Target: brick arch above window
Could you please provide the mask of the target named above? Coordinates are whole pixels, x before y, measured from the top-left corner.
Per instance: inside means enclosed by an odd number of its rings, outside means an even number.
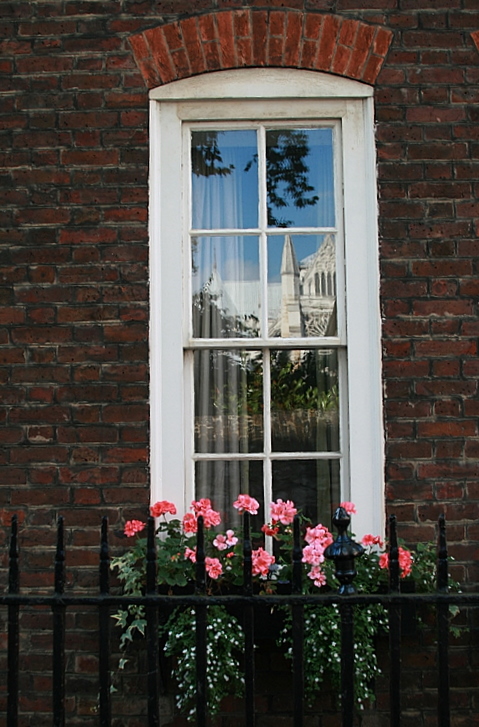
[[[129,38],[136,61],[148,88],[152,88],[177,80],[208,72],[247,67],[280,67],[322,71],[373,84],[379,74],[392,38],[392,32],[384,28],[330,14],[311,13],[285,9],[264,10],[240,9],[212,13],[190,17],[143,31]]]

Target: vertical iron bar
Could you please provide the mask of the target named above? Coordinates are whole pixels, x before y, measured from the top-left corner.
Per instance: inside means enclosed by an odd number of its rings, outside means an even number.
[[[341,689],[342,723],[342,727],[352,727],[354,716],[354,639],[353,616],[353,609],[351,604],[347,602],[347,594],[345,594],[339,605],[341,618]]]
[[[390,723],[391,727],[400,727],[401,717],[400,711],[401,667],[400,639],[401,635],[401,606],[397,604],[390,606],[389,613],[389,634],[390,656]],[[389,589],[391,593],[399,593],[399,554],[397,538],[397,524],[395,515],[391,515],[389,519],[389,538],[390,542],[389,555]]]
[[[206,727],[207,691],[207,607],[206,602],[196,606],[196,722],[197,727]],[[199,515],[198,519],[196,565],[196,595],[205,595],[206,591],[206,580],[205,559],[203,517]]]
[[[450,727],[450,701],[449,678],[449,607],[447,603],[437,602],[437,630],[439,679],[438,684],[438,727]],[[442,513],[439,518],[437,569],[437,593],[448,593],[448,560],[445,517]]]
[[[158,611],[156,605],[147,605],[146,610],[147,654],[148,674],[147,678],[148,692],[148,727],[156,727],[160,726],[159,703],[159,656],[158,633]],[[156,595],[156,570],[157,566],[155,540],[155,519],[149,515],[147,522],[147,543],[146,566],[146,595]]]
[[[108,605],[100,602],[99,609],[99,703],[100,727],[110,727],[111,723],[110,678],[109,657],[110,659],[110,609]],[[105,515],[102,519],[101,528],[100,560],[99,567],[100,595],[107,596],[110,590],[109,585],[109,579],[110,565],[108,539],[108,521]]]
[[[302,604],[296,604],[292,606],[292,638],[293,660],[293,683],[294,705],[294,719],[293,723],[294,727],[303,727],[303,705],[304,683],[304,608]],[[293,566],[292,583],[292,590],[293,594],[300,594],[302,591],[302,551],[300,539],[300,523],[299,516],[296,514],[293,524],[293,545],[292,562]]]
[[[65,560],[64,527],[63,517],[59,517],[57,528],[57,541],[55,561],[54,588],[54,594],[56,602],[52,605],[53,619],[53,727],[64,727],[65,723],[65,616],[66,608],[61,598],[64,592],[65,582]]]
[[[7,703],[7,722],[10,727],[17,727],[18,723],[19,670],[19,604],[10,604],[8,607],[8,666],[7,689],[8,694]],[[19,594],[19,564],[18,541],[18,523],[17,516],[13,515],[11,523],[11,533],[9,553],[9,594]]]
[[[243,609],[244,615],[244,639],[245,651],[244,658],[245,696],[245,719],[246,727],[254,727],[255,723],[255,710],[254,705],[255,683],[254,644],[254,608],[252,604],[245,604]],[[250,514],[245,512],[243,518],[244,525],[243,530],[243,594],[250,597],[253,595],[252,578],[252,546],[250,532]]]

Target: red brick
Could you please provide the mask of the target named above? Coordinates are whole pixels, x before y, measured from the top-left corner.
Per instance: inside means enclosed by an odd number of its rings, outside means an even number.
[[[221,66],[224,69],[236,67],[236,58],[234,37],[233,30],[233,17],[232,12],[223,12],[217,14],[216,19],[218,30],[218,34],[220,42]]]
[[[253,54],[252,43],[250,38],[238,38],[236,42],[236,49],[237,61],[240,66],[251,66],[253,62]]]
[[[218,40],[218,35],[216,29],[215,19],[213,15],[207,14],[209,15],[200,15],[198,18],[198,25],[200,32],[201,40],[204,42],[215,40]]]
[[[408,378],[412,377],[416,378],[420,378],[428,376],[430,370],[428,361],[402,360],[397,361],[384,361],[384,370],[387,375],[391,377]]]
[[[302,28],[302,14],[290,10],[287,14],[286,32],[286,36],[284,52],[284,66],[297,67],[300,59],[300,43]]]
[[[477,427],[474,421],[467,420],[459,421],[448,420],[446,421],[424,422],[418,422],[418,433],[419,437],[455,437],[476,436],[477,432]]]
[[[106,150],[98,149],[93,150],[65,150],[61,152],[61,158],[62,164],[68,165],[89,166],[99,166],[101,167],[119,164],[119,152],[115,149]]]
[[[345,19],[342,24],[338,40],[339,43],[346,46],[354,47],[355,41],[359,26],[359,22],[356,20]]]
[[[108,463],[119,463],[146,462],[148,458],[148,450],[146,447],[142,448],[126,448],[128,447],[121,448],[119,447],[115,448],[111,447],[105,454],[104,461]]]
[[[155,28],[144,32],[145,38],[151,51],[151,55],[155,63],[157,73],[163,83],[166,83],[175,80],[176,76],[174,66],[162,28]]]
[[[317,70],[330,70],[332,58],[338,35],[341,23],[341,19],[336,16],[330,15],[326,16],[322,25],[318,57],[316,63]]]
[[[339,75],[344,75],[349,65],[352,56],[351,49],[340,45],[338,45],[335,52],[331,67],[332,72],[336,73]]]
[[[287,17],[286,13],[282,10],[277,10],[271,9],[269,15],[269,36],[279,36],[284,37],[285,28],[285,24]],[[315,17],[310,15],[309,15],[308,18]]]
[[[253,60],[254,64],[261,67],[265,65],[266,59],[267,36],[268,32],[267,25],[267,15],[266,11],[257,11],[252,14],[252,30],[253,52]]]
[[[310,69],[314,68],[316,62],[316,58],[318,50],[318,45],[317,41],[304,40],[302,46],[300,64],[300,68]]]
[[[391,43],[393,37],[393,33],[389,30],[380,27],[376,29],[376,30],[372,47],[372,53],[385,57]]]
[[[268,45],[268,55],[267,60],[269,65],[274,66],[282,66],[283,62],[284,44],[284,39],[282,38],[270,37]]]
[[[234,32],[237,38],[251,38],[251,16],[250,11],[246,10],[238,10],[233,14]]]
[[[211,71],[220,70],[222,67],[221,63],[222,63],[220,55],[220,47],[219,42],[213,42],[203,43],[203,49],[205,57],[208,70]]]
[[[187,54],[192,73],[200,73],[206,70],[206,65],[199,36],[197,22],[195,18],[188,18],[180,21],[181,32],[184,39]]]
[[[369,55],[373,37],[375,32],[373,27],[362,24],[359,28],[358,31],[348,71],[351,76],[355,78],[361,78],[366,61]]]

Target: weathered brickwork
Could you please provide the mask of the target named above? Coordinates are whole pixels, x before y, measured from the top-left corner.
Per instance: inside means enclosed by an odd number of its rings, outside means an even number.
[[[114,535],[126,518],[143,516],[149,499],[148,276],[148,88],[177,78],[223,68],[268,65],[320,69],[366,81],[375,87],[383,336],[384,415],[386,436],[385,491],[388,510],[401,517],[401,535],[411,542],[432,538],[438,513],[445,510],[458,575],[471,583],[478,583],[479,524],[478,260],[479,248],[479,9],[477,0],[252,0],[14,0],[0,3],[0,218],[0,521],[7,526],[14,511],[20,516],[24,551],[22,586],[51,585],[52,525],[60,514],[66,515],[72,583],[89,586],[96,577],[89,567],[96,559],[100,514],[108,514]],[[95,698],[83,697],[70,705],[78,724],[87,724]],[[37,635],[29,657],[39,670],[43,641]],[[32,697],[25,708],[38,715],[44,708],[39,683],[37,701]],[[75,667],[80,672],[94,669],[86,654]],[[89,623],[79,615],[74,625],[78,632]],[[0,545],[7,541],[7,528],[1,528]],[[475,706],[465,693],[463,709]]]
[[[147,30],[130,38],[137,62],[147,85],[152,87],[197,74],[233,68],[274,66],[323,71],[345,76],[368,83],[374,83],[390,44],[392,32],[388,30],[338,16],[279,9],[270,11],[245,9],[219,12],[188,18]]]

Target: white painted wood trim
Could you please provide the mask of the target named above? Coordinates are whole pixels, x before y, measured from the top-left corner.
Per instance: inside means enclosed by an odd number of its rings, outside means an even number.
[[[374,89],[369,85],[340,76],[319,72],[303,70],[254,68],[256,69],[240,69],[220,71],[196,76],[166,84],[150,91],[150,99],[155,100],[167,101],[228,99],[305,98],[361,98],[373,96]]]

